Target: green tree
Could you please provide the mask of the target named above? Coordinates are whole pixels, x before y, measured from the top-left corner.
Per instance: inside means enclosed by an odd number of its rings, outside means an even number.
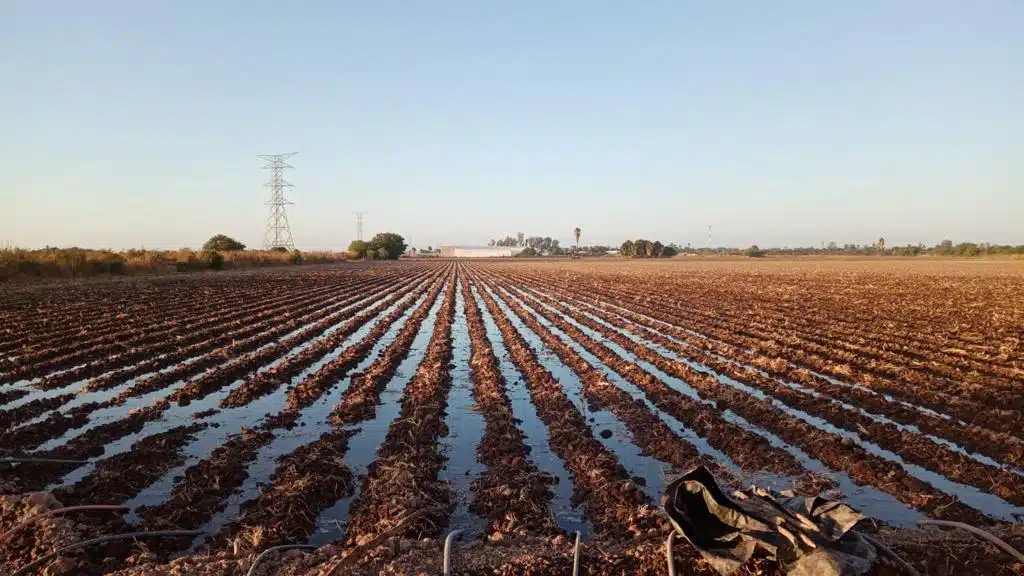
[[[537,250],[531,247],[525,247],[522,251],[518,253],[515,257],[525,258],[532,257],[536,257],[538,254]]]
[[[404,239],[401,235],[394,233],[379,233],[370,242],[368,248],[380,256],[383,250],[386,255],[384,259],[396,260],[405,252],[407,247]]]
[[[352,254],[355,258],[360,259],[365,258],[369,247],[368,243],[362,240],[353,240],[348,247],[348,252]]]
[[[766,256],[766,251],[761,249],[756,245],[752,245],[746,250],[745,255],[752,258],[761,258]]]
[[[203,246],[203,251],[220,251],[224,252],[237,251],[245,250],[246,246],[234,239],[222,234],[217,234],[209,239]]]
[[[619,250],[621,255],[625,257],[634,257],[635,246],[634,242],[630,240],[625,240],[621,245]]]

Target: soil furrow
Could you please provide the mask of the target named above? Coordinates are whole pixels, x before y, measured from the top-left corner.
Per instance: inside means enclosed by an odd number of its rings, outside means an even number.
[[[477,449],[477,460],[486,466],[486,471],[471,484],[472,498],[471,509],[489,520],[486,537],[496,539],[495,534],[526,535],[530,534],[551,535],[561,532],[550,510],[553,493],[550,485],[559,479],[540,471],[530,459],[530,449],[524,442],[525,437],[514,418],[512,405],[506,393],[507,385],[487,335],[479,306],[467,281],[463,278],[462,291],[470,337],[471,355],[470,361],[474,398],[485,419],[485,430]]]
[[[600,532],[617,532],[624,535],[640,536],[662,532],[664,524],[641,489],[635,483],[615,456],[593,437],[590,428],[576,407],[566,396],[557,380],[537,361],[536,354],[501,311],[494,299],[482,288],[479,293],[502,334],[503,341],[517,367],[527,380],[527,386],[540,418],[548,426],[553,451],[561,457],[572,474],[577,500],[584,503],[586,515]]]
[[[446,460],[439,450],[438,438],[448,433],[445,421],[448,394],[451,383],[452,340],[451,332],[454,316],[457,275],[452,275],[448,280],[444,297],[425,356],[403,392],[400,415],[389,427],[387,435],[365,477],[359,495],[353,503],[344,541],[346,545],[361,545],[381,533],[395,527],[409,514],[433,507],[437,509],[403,525],[395,537],[423,538],[439,536],[451,513],[452,497],[450,485],[438,478]]]
[[[772,446],[763,438],[722,419],[712,409],[701,403],[689,399],[634,363],[629,362],[610,348],[590,337],[558,316],[540,306],[535,306],[535,310],[613,370],[641,389],[654,404],[686,425],[715,447],[730,455],[737,464],[749,471],[763,470],[785,475],[796,475],[802,473],[802,468],[790,454]],[[641,350],[624,346],[620,340],[593,325],[588,326],[643,360],[651,361],[652,357]],[[562,306],[562,311],[583,324],[587,325]]]

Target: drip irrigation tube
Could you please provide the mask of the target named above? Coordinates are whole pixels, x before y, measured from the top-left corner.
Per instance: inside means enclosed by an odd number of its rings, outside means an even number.
[[[673,543],[676,533],[675,531],[671,531],[668,536],[666,542],[666,556],[669,576],[676,576],[673,552]]]
[[[10,463],[14,464],[19,463],[41,463],[64,464],[75,464],[80,465],[89,464],[88,460],[59,459],[53,458],[12,457],[5,457],[0,460],[3,463]]]
[[[195,536],[202,534],[203,530],[188,530],[184,531],[165,531],[137,532],[121,534],[109,535],[88,540],[67,546],[37,559],[13,572],[10,576],[24,576],[30,573],[33,569],[58,556],[63,553],[108,541],[122,539],[146,537],[162,537]]]
[[[578,576],[579,572],[580,559],[581,537],[581,532],[576,530],[575,535],[574,554],[572,576]]]
[[[892,560],[905,572],[910,576],[920,576],[918,571],[900,556],[877,539],[867,534],[860,534],[863,538]]]
[[[960,528],[970,532],[988,541],[1017,559],[1018,562],[1024,563],[1024,554],[1018,551],[1007,543],[988,532],[970,525],[960,522],[926,519],[918,521],[918,525],[932,525],[946,527]]]
[[[358,560],[366,551],[378,545],[387,538],[398,532],[400,529],[413,520],[433,512],[442,512],[447,509],[442,506],[434,506],[411,513],[403,518],[393,527],[377,535],[369,542],[362,545],[358,545],[345,556],[340,559],[327,571],[325,576],[331,576],[337,573],[343,567]]]
[[[253,576],[253,575],[260,562],[271,553],[277,551],[289,549],[306,549],[315,550],[319,548],[317,546],[309,545],[290,544],[288,545],[282,545],[269,548],[260,553],[255,559],[247,572],[247,576]]]
[[[27,518],[9,530],[0,535],[0,544],[11,538],[15,533],[40,519],[53,515],[75,511],[96,510],[109,510],[113,511],[120,510],[129,510],[129,506],[117,505],[83,505],[79,506],[65,507],[46,511]]]
[[[451,552],[452,543],[457,536],[464,532],[462,529],[451,531],[446,537],[444,545],[443,566],[443,576],[449,576],[450,572]]]

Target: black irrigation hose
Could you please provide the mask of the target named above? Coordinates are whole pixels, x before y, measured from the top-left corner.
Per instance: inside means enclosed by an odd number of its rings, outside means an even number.
[[[0,460],[3,463],[44,463],[67,464],[76,464],[81,465],[88,464],[89,460],[76,460],[66,459],[44,458],[19,457],[5,457]]]
[[[1001,540],[992,534],[976,527],[960,522],[925,519],[918,521],[918,525],[933,525],[937,526],[959,528],[970,532],[986,540],[1012,556],[1019,562],[1024,563],[1024,554],[1018,551],[1007,543]]]
[[[202,534],[203,530],[187,530],[183,531],[164,531],[138,532],[110,535],[95,538],[67,546],[37,559],[13,572],[10,576],[24,576],[31,573],[33,569],[58,556],[63,553],[85,547],[95,544],[113,540],[144,537],[162,537],[195,536]]]
[[[269,548],[265,550],[255,558],[247,573],[247,576],[253,576],[257,567],[263,559],[271,553],[271,552],[288,549],[308,549],[315,550],[319,547],[311,545],[305,545],[290,544],[286,545],[282,545]]]

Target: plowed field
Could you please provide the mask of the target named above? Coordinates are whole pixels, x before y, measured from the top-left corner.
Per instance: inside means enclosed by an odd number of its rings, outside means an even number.
[[[71,461],[0,464],[0,494],[49,490],[63,505],[126,504],[126,516],[94,515],[78,527],[85,537],[138,530],[202,530],[201,536],[92,547],[69,555],[71,573],[113,573],[144,561],[159,562],[192,550],[236,557],[282,544],[332,544],[341,552],[392,538],[396,543],[440,539],[456,527],[484,542],[539,538],[560,542],[577,530],[588,540],[618,543],[663,541],[669,527],[657,508],[666,480],[703,463],[728,487],[750,485],[842,498],[877,521],[873,530],[907,531],[923,518],[963,521],[1000,534],[1021,549],[1020,522],[1024,512],[1024,264],[789,261],[694,263],[405,261],[390,264],[25,287],[0,287],[0,455]],[[907,545],[899,550],[928,573],[1013,572],[1013,560],[979,543],[937,553]],[[3,563],[12,571],[40,555],[45,527],[23,531],[3,547]],[[592,574],[665,570],[645,554],[610,554],[592,557]],[[683,550],[677,561],[693,574],[707,570]],[[229,562],[212,574],[244,574],[240,564]],[[14,523],[0,513],[0,533]]]

